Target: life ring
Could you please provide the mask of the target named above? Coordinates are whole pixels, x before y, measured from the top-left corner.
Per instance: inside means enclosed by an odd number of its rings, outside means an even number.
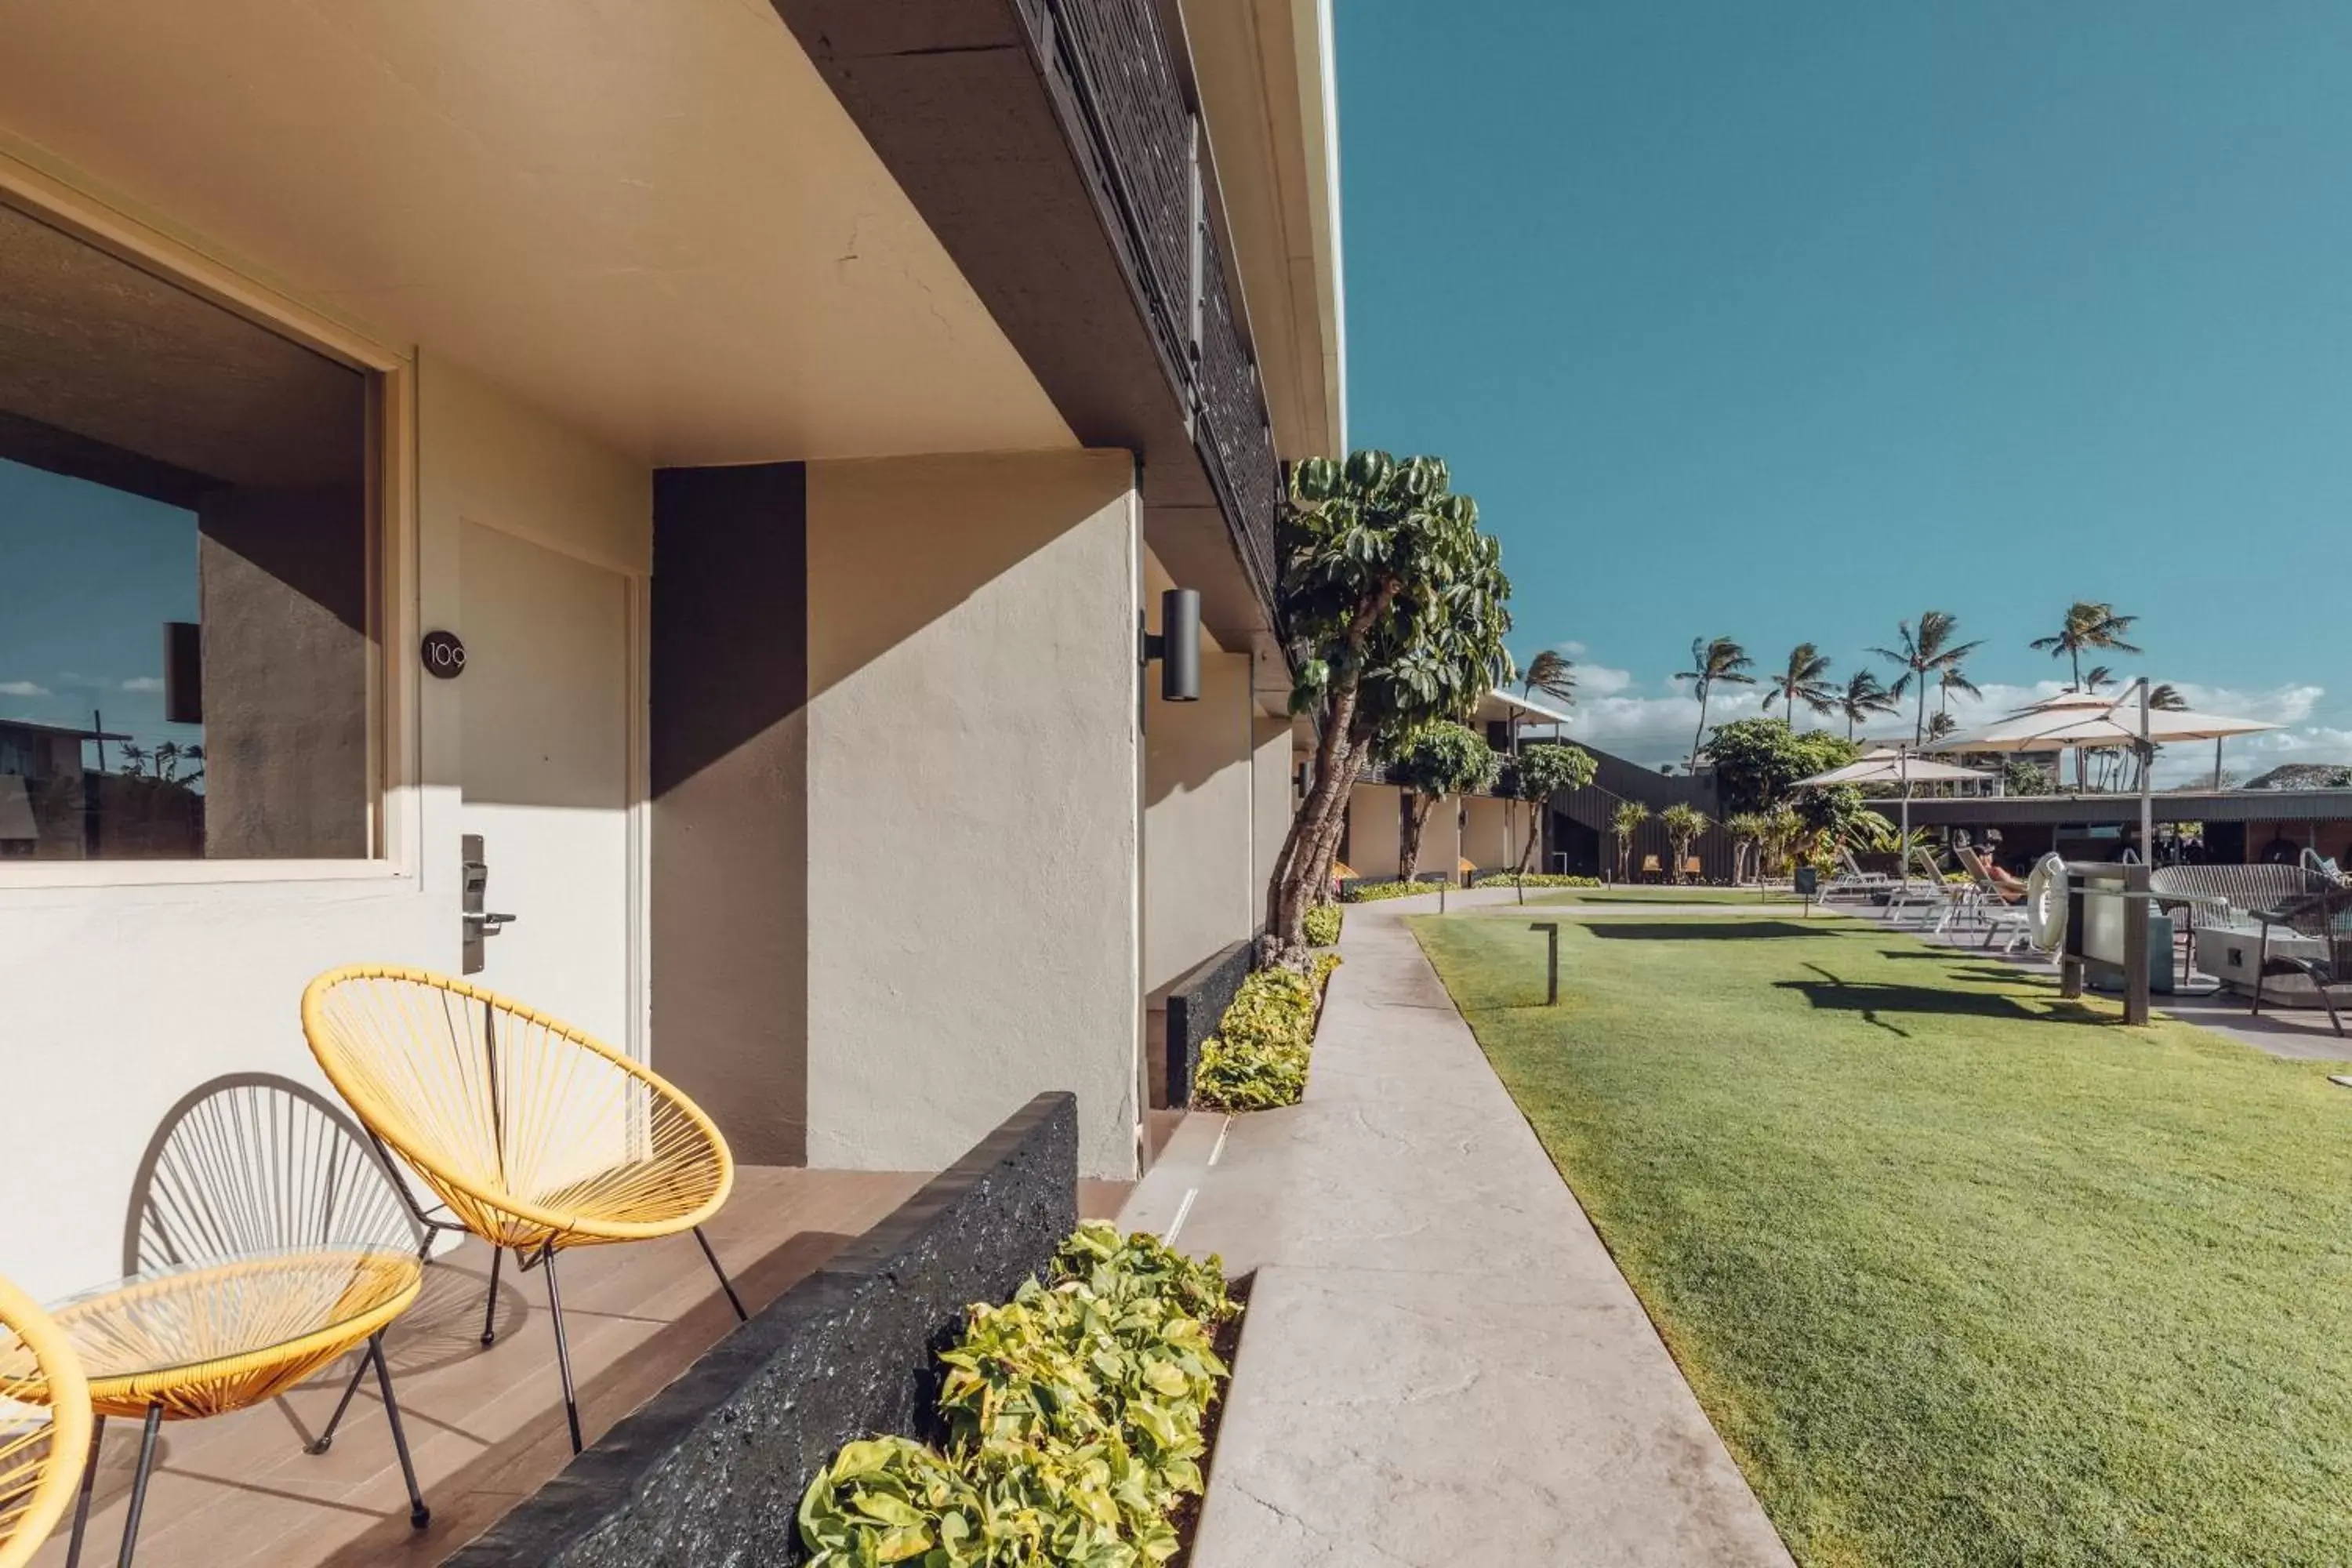
[[[2053,853],[2037,861],[2029,874],[2025,901],[2030,942],[2037,952],[2056,952],[2063,942],[2067,920],[2067,887],[2063,861]]]

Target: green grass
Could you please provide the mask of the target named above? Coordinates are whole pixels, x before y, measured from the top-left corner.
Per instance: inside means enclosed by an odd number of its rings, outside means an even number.
[[[1858,923],[1764,917],[1566,924],[1561,1005],[1542,1007],[1542,937],[1507,921],[1418,916],[1412,924],[1500,1074],[1633,1284],[1779,1529],[1807,1568],[2113,1564],[2308,1564],[2352,1563],[2352,1092],[2326,1082],[2326,1065],[2280,1060],[2178,1022],[2124,1029],[2111,1003],[2064,1003],[2048,980]]]
[[[1667,886],[1622,886],[1603,889],[1567,889],[1529,898],[1530,903],[1610,905],[1676,904],[1714,904],[1755,905],[1773,903],[1800,904],[1803,901],[1786,890],[1744,889],[1719,888],[1677,888]]]

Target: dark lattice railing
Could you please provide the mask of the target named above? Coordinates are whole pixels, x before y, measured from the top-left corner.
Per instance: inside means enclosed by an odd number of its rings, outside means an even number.
[[[1196,394],[1200,417],[1195,430],[1228,515],[1239,521],[1244,556],[1265,598],[1271,604],[1278,578],[1275,529],[1282,500],[1282,482],[1258,370],[1226,282],[1217,247],[1204,245],[1204,278]]]
[[[1200,124],[1186,98],[1155,0],[1018,0],[1077,153],[1108,209],[1112,238],[1134,276],[1154,339],[1247,568],[1265,603],[1272,605],[1277,579],[1276,529],[1282,496],[1281,472],[1243,309],[1233,289],[1203,195]]]

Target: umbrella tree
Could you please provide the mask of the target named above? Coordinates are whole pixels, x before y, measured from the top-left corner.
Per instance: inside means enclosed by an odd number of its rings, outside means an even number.
[[[1511,625],[1498,541],[1479,530],[1476,502],[1453,491],[1444,460],[1360,449],[1342,462],[1317,457],[1293,465],[1285,525],[1281,606],[1295,658],[1291,711],[1314,715],[1318,738],[1307,790],[1274,864],[1261,960],[1297,966],[1307,962],[1303,920],[1328,881],[1351,786],[1364,759],[1393,748],[1427,722],[1465,718],[1484,694],[1515,676],[1504,642]]]

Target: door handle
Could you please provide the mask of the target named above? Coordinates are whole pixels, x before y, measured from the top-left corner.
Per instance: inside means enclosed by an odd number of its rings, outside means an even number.
[[[518,917],[510,913],[486,912],[478,914],[469,914],[464,917],[470,923],[474,924],[487,936],[495,936],[506,925],[516,921]]]

